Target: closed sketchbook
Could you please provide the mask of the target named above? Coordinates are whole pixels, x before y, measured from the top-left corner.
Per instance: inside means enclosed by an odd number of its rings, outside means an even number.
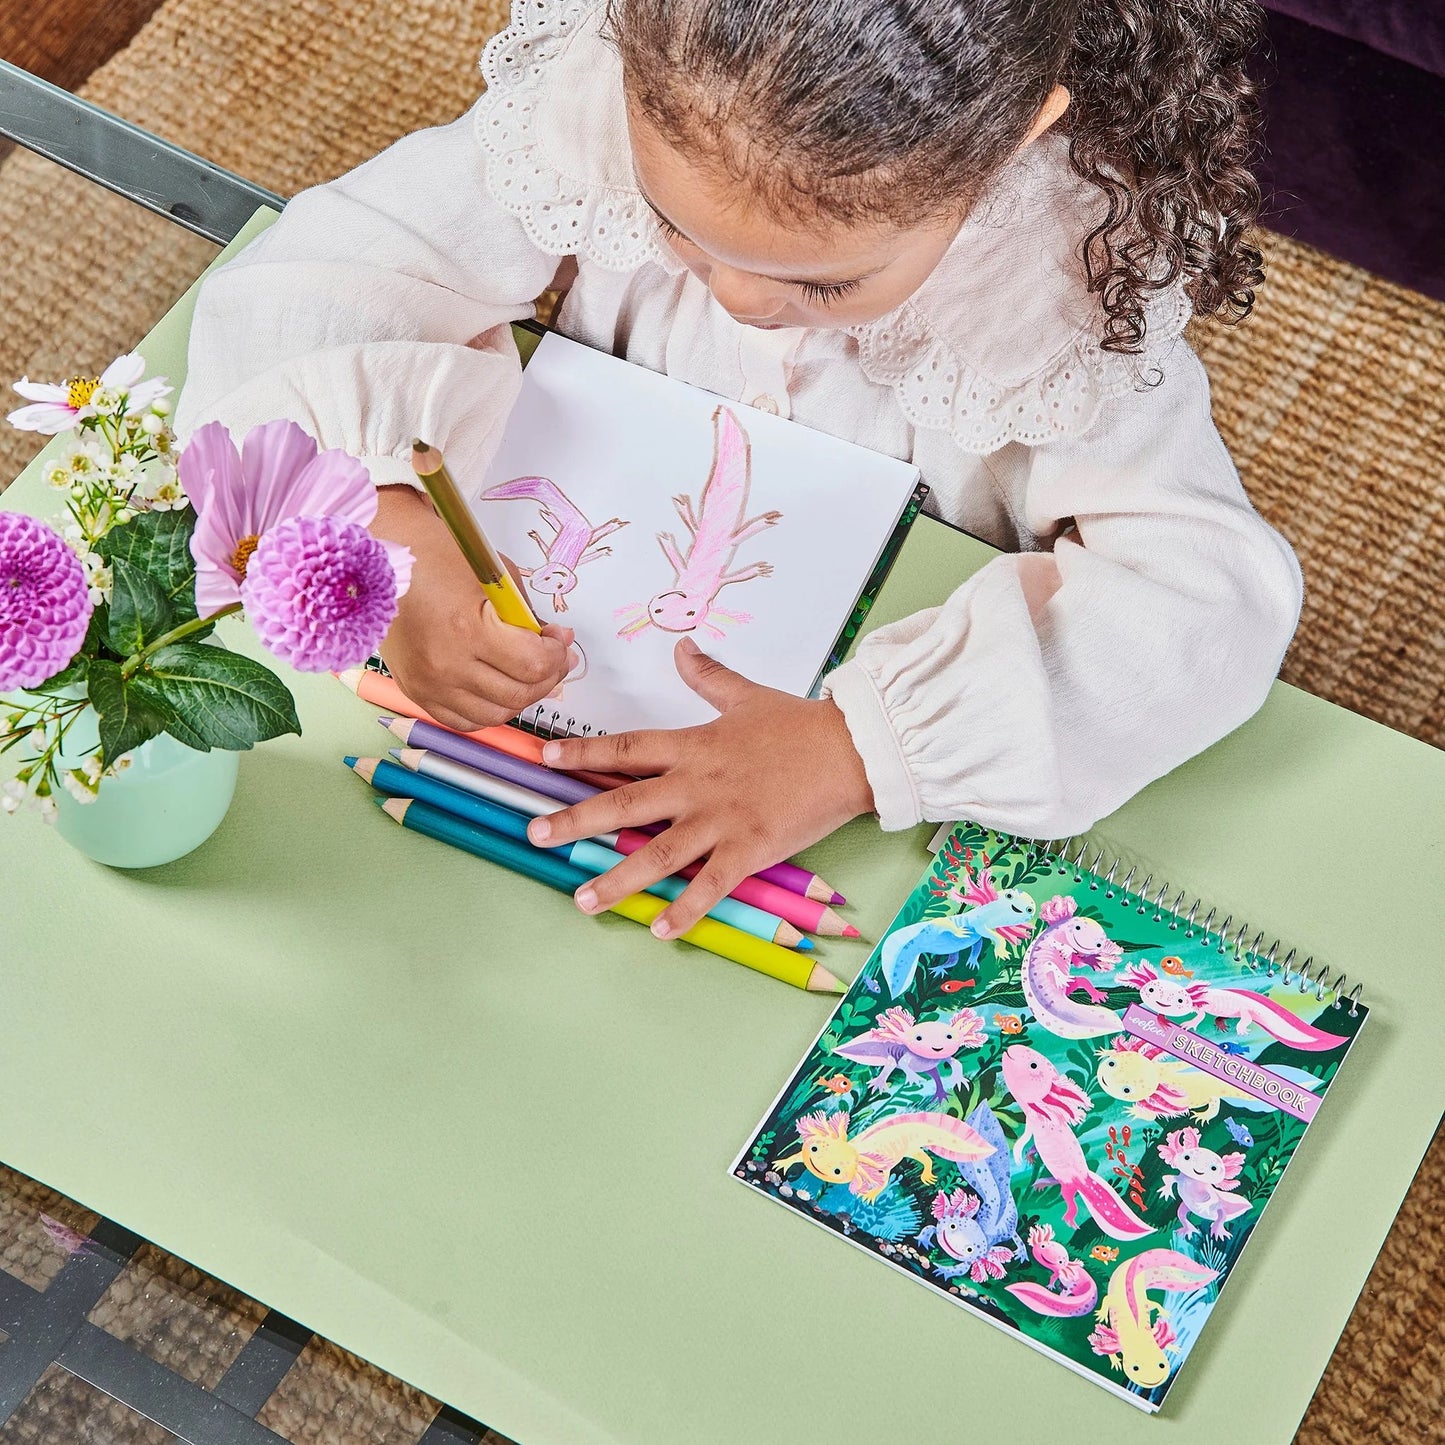
[[[975,1319],[959,1319],[955,1359],[966,1359],[966,1331],[986,1321],[1148,1411],[1160,1408],[1242,1258],[1289,1164],[1316,1115],[1368,1012],[1359,995],[1280,944],[1139,870],[1055,851],[965,824],[949,832],[939,855],[732,1167],[743,1183],[946,1297]]]

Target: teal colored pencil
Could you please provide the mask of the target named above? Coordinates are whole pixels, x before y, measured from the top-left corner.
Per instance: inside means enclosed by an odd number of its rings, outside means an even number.
[[[386,759],[347,757],[344,763],[378,791],[389,796],[417,799],[536,851],[554,855],[588,877],[596,877],[625,859],[623,853],[587,839],[554,849],[536,849],[527,838],[526,828],[529,818],[495,802],[418,773]],[[733,898],[721,899],[708,915],[755,937],[796,949],[810,951],[813,943],[784,919]],[[670,901],[676,899],[687,886],[687,880],[668,876],[645,890]]]

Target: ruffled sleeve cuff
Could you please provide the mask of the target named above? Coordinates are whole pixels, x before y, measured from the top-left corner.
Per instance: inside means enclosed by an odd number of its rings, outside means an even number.
[[[922,806],[900,742],[889,721],[881,695],[871,678],[858,661],[849,661],[830,674],[823,685],[823,696],[830,696],[844,714],[854,745],[863,761],[881,828],[887,831],[903,830],[923,820]]]

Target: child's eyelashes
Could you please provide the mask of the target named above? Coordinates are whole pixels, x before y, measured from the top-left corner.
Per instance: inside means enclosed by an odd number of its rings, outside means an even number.
[[[800,291],[806,300],[813,304],[827,306],[856,291],[861,284],[860,279],[836,283],[790,282],[786,283]],[[692,247],[696,246],[685,234],[659,213],[654,212],[655,223],[664,236],[670,241]]]
[[[812,303],[826,306],[835,302],[857,290],[862,283],[858,279],[837,283],[823,283],[797,282],[793,283],[802,293],[806,300]]]

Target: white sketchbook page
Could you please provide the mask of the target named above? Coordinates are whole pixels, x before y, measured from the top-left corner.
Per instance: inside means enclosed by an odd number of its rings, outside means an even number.
[[[671,650],[683,634],[739,672],[761,683],[804,696],[811,689],[917,482],[916,467],[716,396],[549,333],[524,370],[522,390],[487,478],[471,501],[492,545],[529,570],[528,598],[539,619],[574,627],[587,669],[543,709],[599,731],[694,725],[715,715],[676,675]],[[666,534],[700,590],[683,596],[658,534]],[[615,518],[627,524],[595,539],[592,559],[574,566],[583,539]],[[720,573],[744,579],[721,585],[704,620],[689,618]],[[745,483],[742,526],[772,511],[780,515],[733,545]],[[686,497],[705,540],[696,545],[672,498]],[[704,505],[720,432],[725,464]],[[560,536],[541,513],[545,504],[562,527]],[[549,565],[531,531],[549,545],[554,565]],[[501,485],[515,496],[487,497]]]

